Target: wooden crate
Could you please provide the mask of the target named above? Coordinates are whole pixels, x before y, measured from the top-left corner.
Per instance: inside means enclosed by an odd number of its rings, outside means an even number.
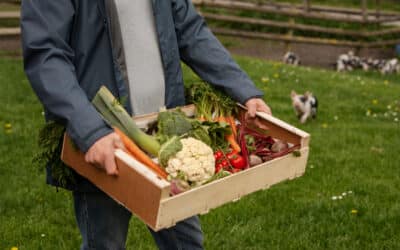
[[[309,150],[309,134],[302,131],[278,119],[263,113],[256,113],[269,128],[271,135],[275,138],[285,140],[295,145],[300,145],[300,155],[289,154],[272,160],[240,172],[174,196],[169,195],[171,186],[169,182],[159,178],[146,167],[120,149],[115,152],[116,160],[119,170],[119,177],[107,176],[104,171],[92,166],[84,161],[84,155],[73,147],[69,137],[65,136],[62,154],[62,160],[80,174],[88,179],[98,187],[129,210],[155,231],[173,226],[180,221],[197,214],[204,214],[217,207],[229,202],[237,200],[246,195],[269,187],[280,182],[298,177],[304,174]],[[133,118],[138,125],[143,126],[152,121],[156,120],[157,113]],[[189,115],[194,114],[194,106],[190,106],[183,109]]]

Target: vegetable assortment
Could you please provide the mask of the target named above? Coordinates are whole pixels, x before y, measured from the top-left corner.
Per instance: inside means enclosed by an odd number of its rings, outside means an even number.
[[[153,171],[161,178],[171,181],[173,194],[181,192],[260,164],[264,162],[289,153],[296,149],[299,145],[290,145],[286,142],[272,138],[266,130],[248,122],[242,112],[239,119],[235,119],[238,115],[236,103],[220,91],[205,83],[196,83],[189,88],[189,99],[196,105],[196,114],[194,118],[187,117],[180,109],[163,111],[158,114],[156,127],[151,132],[140,130],[122,106],[106,88],[102,87],[94,98],[93,103],[106,121],[113,126],[117,134],[119,134],[125,146],[126,151]]]
[[[292,145],[285,142],[271,137],[266,129],[258,127],[246,121],[244,113],[239,114],[236,103],[221,91],[205,83],[195,83],[187,88],[188,100],[195,104],[196,108],[195,117],[188,118],[181,110],[167,110],[159,113],[157,121],[147,131],[141,130],[115,97],[104,87],[99,90],[92,102],[104,119],[112,126],[123,142],[128,153],[146,166],[158,176],[171,182],[171,193],[175,194],[197,186],[202,185],[238,172],[292,152],[295,156],[300,154],[299,145]],[[72,172],[56,155],[60,155],[62,146],[62,138],[65,131],[64,126],[54,122],[49,122],[42,130],[39,137],[41,150],[34,160],[39,163],[51,163],[53,176],[61,185],[66,186],[75,181]]]
[[[189,119],[180,111],[164,111],[159,114],[157,127],[158,127],[157,135],[151,135],[147,134],[138,127],[120,103],[115,98],[108,89],[102,87],[98,92],[93,100],[93,104],[103,116],[106,121],[114,127],[116,132],[120,135],[127,150],[131,155],[143,163],[162,178],[176,181],[183,190],[185,190],[202,184],[212,177],[215,171],[215,165],[212,148],[207,144],[211,144],[211,140],[208,135],[207,128],[202,126],[198,121]],[[154,163],[144,152],[156,157],[158,160],[159,164]]]
[[[213,87],[209,84],[202,82],[198,82],[187,87],[188,99],[196,105],[197,113],[196,117],[200,120],[213,121],[217,121],[221,123],[227,124],[231,131],[229,135],[225,136],[225,140],[228,144],[221,143],[214,151],[214,156],[216,163],[216,174],[223,170],[233,173],[238,172],[247,168],[260,164],[264,162],[289,153],[297,149],[300,145],[290,145],[286,142],[280,140],[274,139],[268,134],[268,130],[256,126],[248,122],[243,114],[239,117],[236,103],[232,99],[227,96],[220,90]]]

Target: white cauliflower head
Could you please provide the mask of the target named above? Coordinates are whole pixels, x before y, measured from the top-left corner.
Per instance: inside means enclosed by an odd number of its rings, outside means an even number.
[[[180,186],[187,188],[190,186],[198,186],[204,183],[214,175],[215,169],[215,161],[212,149],[207,145],[201,141],[190,137],[179,140],[182,144],[182,149],[173,156],[169,158],[167,166],[166,171],[172,179],[179,179]]]

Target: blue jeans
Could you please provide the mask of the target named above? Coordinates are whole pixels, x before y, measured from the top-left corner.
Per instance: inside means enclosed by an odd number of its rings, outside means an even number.
[[[127,209],[120,205],[108,196],[102,192],[73,192],[76,220],[83,239],[81,250],[93,249],[94,250],[114,250],[125,249],[125,245],[131,213]],[[192,250],[199,249],[203,249],[203,234],[200,225],[199,217],[195,216],[178,223],[173,227],[155,232],[149,228],[150,231],[159,249],[171,250],[178,249],[188,249]]]

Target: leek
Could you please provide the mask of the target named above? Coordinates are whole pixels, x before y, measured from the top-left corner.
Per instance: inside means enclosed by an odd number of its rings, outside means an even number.
[[[112,126],[114,126],[118,128],[131,139],[141,148],[146,152],[154,156],[157,156],[160,149],[160,145],[158,141],[154,137],[147,134],[140,129],[135,123],[130,115],[126,111],[120,103],[112,94],[106,87],[102,86],[94,98],[92,102],[93,104],[101,114],[104,120]]]

